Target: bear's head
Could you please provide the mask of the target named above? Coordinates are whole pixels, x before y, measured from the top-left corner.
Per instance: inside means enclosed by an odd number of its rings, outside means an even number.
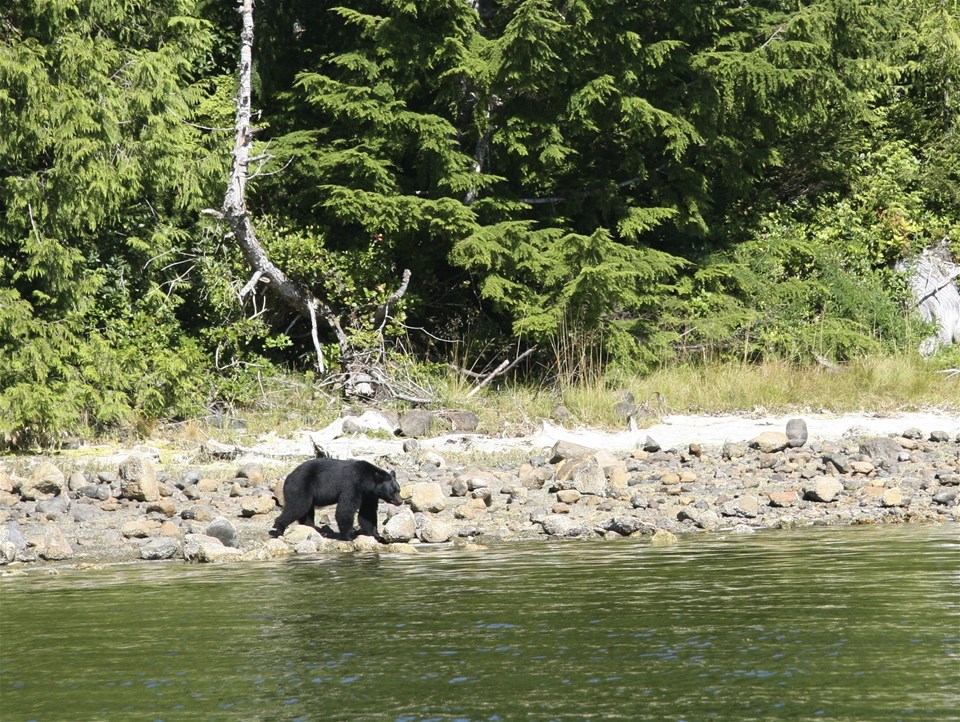
[[[391,470],[390,472],[384,472],[377,481],[376,490],[377,496],[381,499],[393,505],[401,505],[403,500],[400,495],[400,487],[397,481],[395,471]]]

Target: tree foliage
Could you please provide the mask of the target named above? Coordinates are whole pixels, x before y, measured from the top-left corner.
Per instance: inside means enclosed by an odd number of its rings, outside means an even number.
[[[258,4],[254,75],[258,162],[250,167],[249,204],[267,251],[290,277],[337,310],[354,346],[363,348],[418,327],[446,337],[480,339],[492,353],[519,341],[548,347],[565,333],[589,340],[608,362],[639,368],[685,356],[838,360],[910,345],[912,332],[895,261],[943,239],[958,244],[960,196],[957,79],[960,74],[960,8],[955,0],[834,0],[725,3],[589,0],[304,2],[272,0]],[[250,276],[237,247],[200,213],[222,198],[231,134],[238,21],[230,5],[204,0],[0,0],[0,433],[20,444],[93,425],[187,413],[191,404],[242,400],[249,374],[270,363],[299,367],[310,355],[309,328],[265,288],[243,305],[236,294]],[[414,274],[407,293],[385,321],[375,315],[408,267]],[[437,352],[432,341],[411,331],[408,345],[424,354]]]

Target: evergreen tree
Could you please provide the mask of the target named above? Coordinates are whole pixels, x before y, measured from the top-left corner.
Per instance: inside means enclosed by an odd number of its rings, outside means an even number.
[[[196,17],[190,0],[118,3],[107,0],[3,1],[0,5],[0,401],[0,434],[13,443],[47,442],[62,431],[79,431],[84,420],[102,424],[175,412],[195,400],[202,377],[202,357],[195,343],[181,335],[177,316],[189,218],[197,211],[209,168],[205,168],[199,130],[189,124],[202,92],[191,84],[195,68],[209,53],[209,25]]]

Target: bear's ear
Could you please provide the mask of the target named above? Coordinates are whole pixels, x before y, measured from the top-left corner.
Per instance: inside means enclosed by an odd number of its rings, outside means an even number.
[[[397,482],[395,470],[390,470],[388,473],[388,477],[385,481],[385,483],[389,481]]]

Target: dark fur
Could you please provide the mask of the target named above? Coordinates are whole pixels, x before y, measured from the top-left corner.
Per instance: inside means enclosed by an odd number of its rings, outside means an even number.
[[[284,506],[270,533],[274,537],[280,537],[293,521],[315,528],[315,508],[336,504],[335,516],[341,539],[350,540],[355,536],[354,519],[359,515],[360,533],[380,539],[377,529],[378,501],[382,500],[395,505],[401,505],[400,488],[394,471],[386,471],[368,462],[359,460],[341,460],[322,458],[303,462],[287,476],[283,486]]]

